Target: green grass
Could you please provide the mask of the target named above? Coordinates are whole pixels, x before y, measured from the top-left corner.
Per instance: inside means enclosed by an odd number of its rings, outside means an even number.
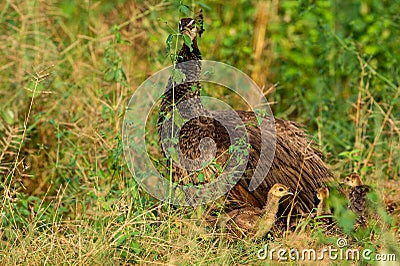
[[[121,131],[125,108],[133,92],[147,77],[170,64],[166,42],[168,35],[176,31],[179,17],[185,17],[188,10],[172,1],[57,1],[8,1],[0,3],[0,175],[1,222],[0,227],[0,265],[57,265],[165,264],[263,264],[267,262],[258,260],[256,254],[266,243],[241,240],[232,243],[199,222],[199,210],[161,206],[137,185],[128,169],[122,152]],[[379,198],[385,197],[399,201],[400,149],[400,55],[397,51],[400,33],[400,4],[396,1],[275,1],[258,4],[254,1],[234,0],[231,6],[213,1],[185,3],[191,8],[204,9],[206,30],[199,43],[203,58],[231,64],[251,76],[266,93],[276,116],[300,122],[317,141],[326,155],[325,159],[338,178],[352,171],[360,172],[365,182],[375,188]],[[349,245],[356,248],[369,248],[375,252],[399,254],[398,217],[390,217],[388,221],[370,225],[378,232],[372,241],[360,232]],[[333,242],[318,232],[300,224],[296,231],[278,235],[271,245],[297,248],[312,247],[321,248]],[[205,92],[235,105],[236,98],[221,90]],[[155,139],[156,129],[147,132]],[[151,145],[155,151],[158,144]]]

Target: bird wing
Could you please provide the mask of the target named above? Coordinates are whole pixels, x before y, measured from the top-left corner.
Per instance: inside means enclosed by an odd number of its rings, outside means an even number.
[[[276,183],[282,183],[289,186],[292,190],[297,192],[296,197],[296,207],[301,212],[307,213],[315,206],[314,191],[325,183],[333,180],[331,173],[324,163],[321,158],[321,154],[315,142],[308,138],[304,130],[299,127],[296,123],[279,119],[274,119],[270,117],[262,117],[269,126],[274,123],[276,136],[273,136],[269,133],[261,138],[261,132],[257,122],[257,118],[254,112],[244,111],[236,111],[245,125],[251,147],[249,153],[249,159],[245,174],[236,186],[232,188],[228,197],[231,200],[242,200],[249,205],[260,207],[264,206],[267,200],[267,191]],[[230,139],[228,134],[216,135],[218,142],[223,147],[228,148],[230,144]],[[250,191],[250,186],[252,175],[261,175],[262,182],[254,191]],[[226,111],[213,113],[217,116],[224,119],[225,123],[229,125],[230,121],[229,112]],[[223,131],[222,125],[215,124],[215,128],[216,132]],[[289,202],[282,203],[282,209],[288,209]],[[266,148],[266,152],[260,156],[262,149]],[[273,160],[270,168],[266,167],[269,165],[270,160]],[[268,154],[274,154],[273,158],[269,158]],[[259,168],[257,172],[253,170]]]
[[[235,224],[237,226],[243,230],[250,230],[254,228],[256,224],[258,219],[260,218],[257,214],[253,213],[240,213],[233,219],[232,220]]]

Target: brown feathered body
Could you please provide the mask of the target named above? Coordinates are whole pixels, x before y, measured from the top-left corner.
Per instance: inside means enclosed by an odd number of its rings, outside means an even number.
[[[262,209],[255,207],[245,207],[236,209],[220,216],[221,217],[214,216],[210,216],[206,217],[206,222],[210,225],[217,228],[221,229],[229,234],[235,238],[239,238],[243,237],[248,236],[251,231],[255,228],[258,220],[263,214]]]
[[[276,131],[276,149],[272,144],[275,140],[271,135],[262,138],[255,114],[250,111],[209,111],[205,109],[200,100],[200,84],[198,80],[201,68],[201,56],[197,44],[197,40],[194,36],[191,48],[184,43],[179,53],[176,67],[184,74],[185,81],[181,83],[173,81],[172,76],[169,81],[161,103],[158,125],[163,148],[167,149],[174,145],[166,140],[166,136],[175,136],[174,132],[179,132],[179,148],[185,158],[192,160],[192,169],[172,164],[173,181],[180,184],[189,184],[196,185],[208,183],[218,177],[221,171],[231,158],[228,151],[232,144],[229,132],[236,132],[238,137],[246,135],[250,144],[248,159],[244,174],[228,194],[228,202],[233,203],[232,208],[244,205],[262,208],[267,200],[267,192],[276,183],[286,184],[295,193],[294,202],[294,213],[309,213],[316,205],[314,198],[314,191],[325,183],[332,181],[332,174],[321,159],[321,154],[316,145],[296,123],[271,117],[264,117],[270,126],[275,126]],[[249,188],[250,180],[257,165],[261,165],[261,171],[264,175],[262,183],[252,192]],[[269,154],[274,154],[270,169],[266,166],[271,163],[268,158],[260,157],[261,145],[267,145]],[[180,128],[173,122],[174,110],[179,112],[187,122]],[[212,158],[216,158],[214,162],[209,164],[198,171],[199,165],[195,165],[197,160],[203,161]],[[290,202],[284,202],[279,212],[290,209]],[[194,28],[186,28],[192,37]],[[244,123],[245,128],[238,129],[237,124]],[[211,144],[203,139],[211,138],[215,144]],[[181,24],[187,23],[189,19],[182,19]],[[188,196],[188,201],[193,200],[193,196]],[[181,62],[185,62],[186,66],[181,66]],[[224,127],[219,121],[224,121]],[[241,121],[236,118],[238,114]],[[217,168],[215,164],[222,166]]]

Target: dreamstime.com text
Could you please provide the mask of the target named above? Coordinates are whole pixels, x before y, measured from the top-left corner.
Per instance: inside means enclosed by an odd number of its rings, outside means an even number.
[[[286,261],[314,261],[323,260],[327,258],[333,261],[346,260],[353,260],[360,261],[358,260],[375,261],[396,261],[396,254],[373,254],[373,251],[369,249],[362,249],[364,250],[346,248],[347,244],[347,240],[340,237],[337,241],[337,247],[328,246],[320,250],[311,249],[301,249],[301,250],[294,248],[281,248],[277,249],[275,248],[269,249],[268,244],[265,244],[264,247],[258,250],[257,255],[258,259],[263,260],[267,259],[273,261],[271,260]]]

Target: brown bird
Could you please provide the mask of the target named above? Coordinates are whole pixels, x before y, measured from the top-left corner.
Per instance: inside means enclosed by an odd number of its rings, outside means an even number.
[[[231,211],[219,217],[211,216],[206,218],[209,224],[214,225],[223,229],[227,229],[227,231],[237,237],[246,236],[260,238],[266,235],[271,229],[275,222],[280,200],[283,197],[289,195],[293,195],[293,193],[289,191],[288,187],[281,184],[275,184],[268,193],[268,197],[266,205],[262,208],[252,207],[245,207]]]
[[[177,57],[176,69],[182,73],[182,83],[172,76],[169,80],[161,102],[158,124],[160,140],[164,155],[167,159],[167,166],[172,168],[172,180],[177,184],[190,186],[210,183],[219,177],[221,172],[232,160],[229,151],[232,146],[237,145],[231,140],[246,136],[249,140],[248,159],[243,176],[238,177],[239,181],[229,190],[227,209],[234,209],[238,206],[251,206],[262,208],[267,202],[267,192],[277,183],[285,184],[295,192],[294,204],[287,202],[282,203],[279,213],[287,212],[294,206],[292,214],[303,213],[308,213],[315,207],[314,194],[316,189],[333,180],[332,174],[322,160],[322,155],[317,146],[296,123],[268,116],[260,116],[251,111],[238,110],[234,111],[209,111],[203,105],[200,99],[201,85],[199,81],[202,66],[200,60],[202,59],[198,45],[198,37],[203,33],[202,22],[202,16],[194,18],[183,18],[180,22],[180,32],[185,39]],[[164,153],[164,150],[178,149],[176,145],[184,158],[179,158],[180,164],[186,160],[190,162],[189,167],[177,164],[175,160],[171,163],[173,156]],[[259,118],[275,130],[276,138],[270,135],[261,137],[261,131],[259,125]],[[250,180],[256,170],[262,180],[261,184],[253,191],[250,187]],[[172,119],[178,111],[182,118],[189,120],[181,127]],[[189,205],[204,195],[185,194],[185,198]],[[214,158],[213,162],[205,166],[201,163]],[[213,139],[214,145],[202,140]],[[267,153],[262,153],[262,147],[267,147]],[[244,127],[237,127],[243,123]]]
[[[352,173],[346,176],[343,183],[351,188],[348,191],[349,208],[358,216],[357,220],[355,224],[355,228],[362,227],[366,227],[368,224],[368,213],[367,215],[368,202],[367,195],[371,190],[370,186],[364,185],[360,177],[357,173]]]

